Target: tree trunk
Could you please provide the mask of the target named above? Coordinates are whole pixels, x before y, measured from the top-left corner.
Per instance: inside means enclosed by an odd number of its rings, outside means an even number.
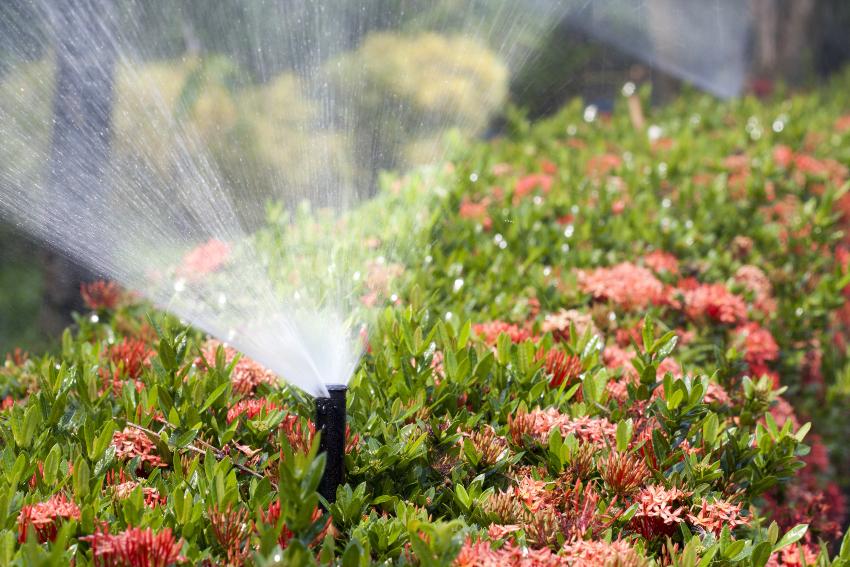
[[[114,66],[116,57],[111,34],[111,3],[107,0],[66,0],[51,8],[48,16],[55,41],[56,83],[53,107],[54,122],[49,160],[48,190],[51,194],[51,203],[61,209],[66,218],[75,218],[74,211],[86,206],[87,201],[105,193],[105,173],[109,158],[111,115],[113,103]],[[69,323],[72,311],[81,309],[80,284],[96,276],[78,263],[52,250],[44,253],[44,291],[40,322],[44,332],[56,335]]]

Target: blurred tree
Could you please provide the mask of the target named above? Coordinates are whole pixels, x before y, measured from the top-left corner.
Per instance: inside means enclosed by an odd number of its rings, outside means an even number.
[[[751,8],[753,13],[755,38],[755,60],[752,67],[757,78],[774,78],[782,76],[793,81],[801,79],[807,57],[811,55],[812,39],[810,25],[816,5],[816,0],[751,0]]]

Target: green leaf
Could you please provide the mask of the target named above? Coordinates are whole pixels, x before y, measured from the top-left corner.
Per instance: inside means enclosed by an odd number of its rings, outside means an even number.
[[[84,500],[88,495],[90,491],[90,469],[87,461],[82,457],[78,457],[74,464],[74,469],[72,477],[74,492],[78,500]]]
[[[229,382],[224,382],[217,387],[207,398],[203,405],[202,405],[198,413],[202,413],[205,411],[221,398],[227,389],[230,384]]]
[[[764,567],[769,560],[772,553],[771,543],[768,541],[763,541],[754,547],[751,556],[752,567]]]
[[[702,430],[703,439],[709,446],[713,446],[717,438],[717,434],[719,426],[719,421],[718,416],[714,413],[710,413],[703,423]]]
[[[798,524],[785,533],[781,539],[774,545],[773,552],[776,552],[800,540],[806,533],[808,529],[808,524]]]
[[[62,453],[60,445],[57,443],[51,449],[44,461],[43,474],[44,483],[48,486],[52,486],[56,479],[59,465]]]
[[[632,437],[633,423],[631,418],[627,420],[620,420],[617,425],[616,434],[616,441],[617,451],[621,453],[626,452]]]

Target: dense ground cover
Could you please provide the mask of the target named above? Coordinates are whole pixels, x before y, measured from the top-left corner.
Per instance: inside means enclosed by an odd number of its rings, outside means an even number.
[[[533,126],[516,117],[506,138],[462,149],[449,167],[387,181],[385,191],[346,220],[364,270],[355,284],[363,306],[365,352],[349,391],[348,483],[325,513],[315,492],[322,466],[311,422],[312,402],[233,350],[150,310],[110,284],[84,289],[91,312],[82,315],[55,355],[36,358],[13,352],[0,372],[3,396],[0,561],[112,565],[221,564],[391,563],[433,565],[801,565],[850,563],[850,545],[840,548],[845,509],[839,471],[848,471],[844,420],[850,388],[845,342],[850,319],[843,307],[847,254],[842,228],[850,208],[844,195],[850,152],[850,119],[842,115],[842,83],[829,90],[770,104],[748,99],[725,104],[693,95],[646,117],[625,102],[609,117],[576,102],[551,119]],[[256,238],[277,247],[296,237],[271,210],[269,227]],[[226,256],[210,267],[226,270]]]

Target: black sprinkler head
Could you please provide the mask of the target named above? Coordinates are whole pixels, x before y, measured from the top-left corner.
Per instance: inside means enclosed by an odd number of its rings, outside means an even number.
[[[330,503],[335,502],[337,487],[343,483],[345,474],[344,459],[346,428],[346,399],[347,385],[332,384],[325,386],[330,396],[316,398],[316,428],[321,433],[320,442],[320,451],[326,454],[326,463],[324,473],[319,486],[319,494]]]

